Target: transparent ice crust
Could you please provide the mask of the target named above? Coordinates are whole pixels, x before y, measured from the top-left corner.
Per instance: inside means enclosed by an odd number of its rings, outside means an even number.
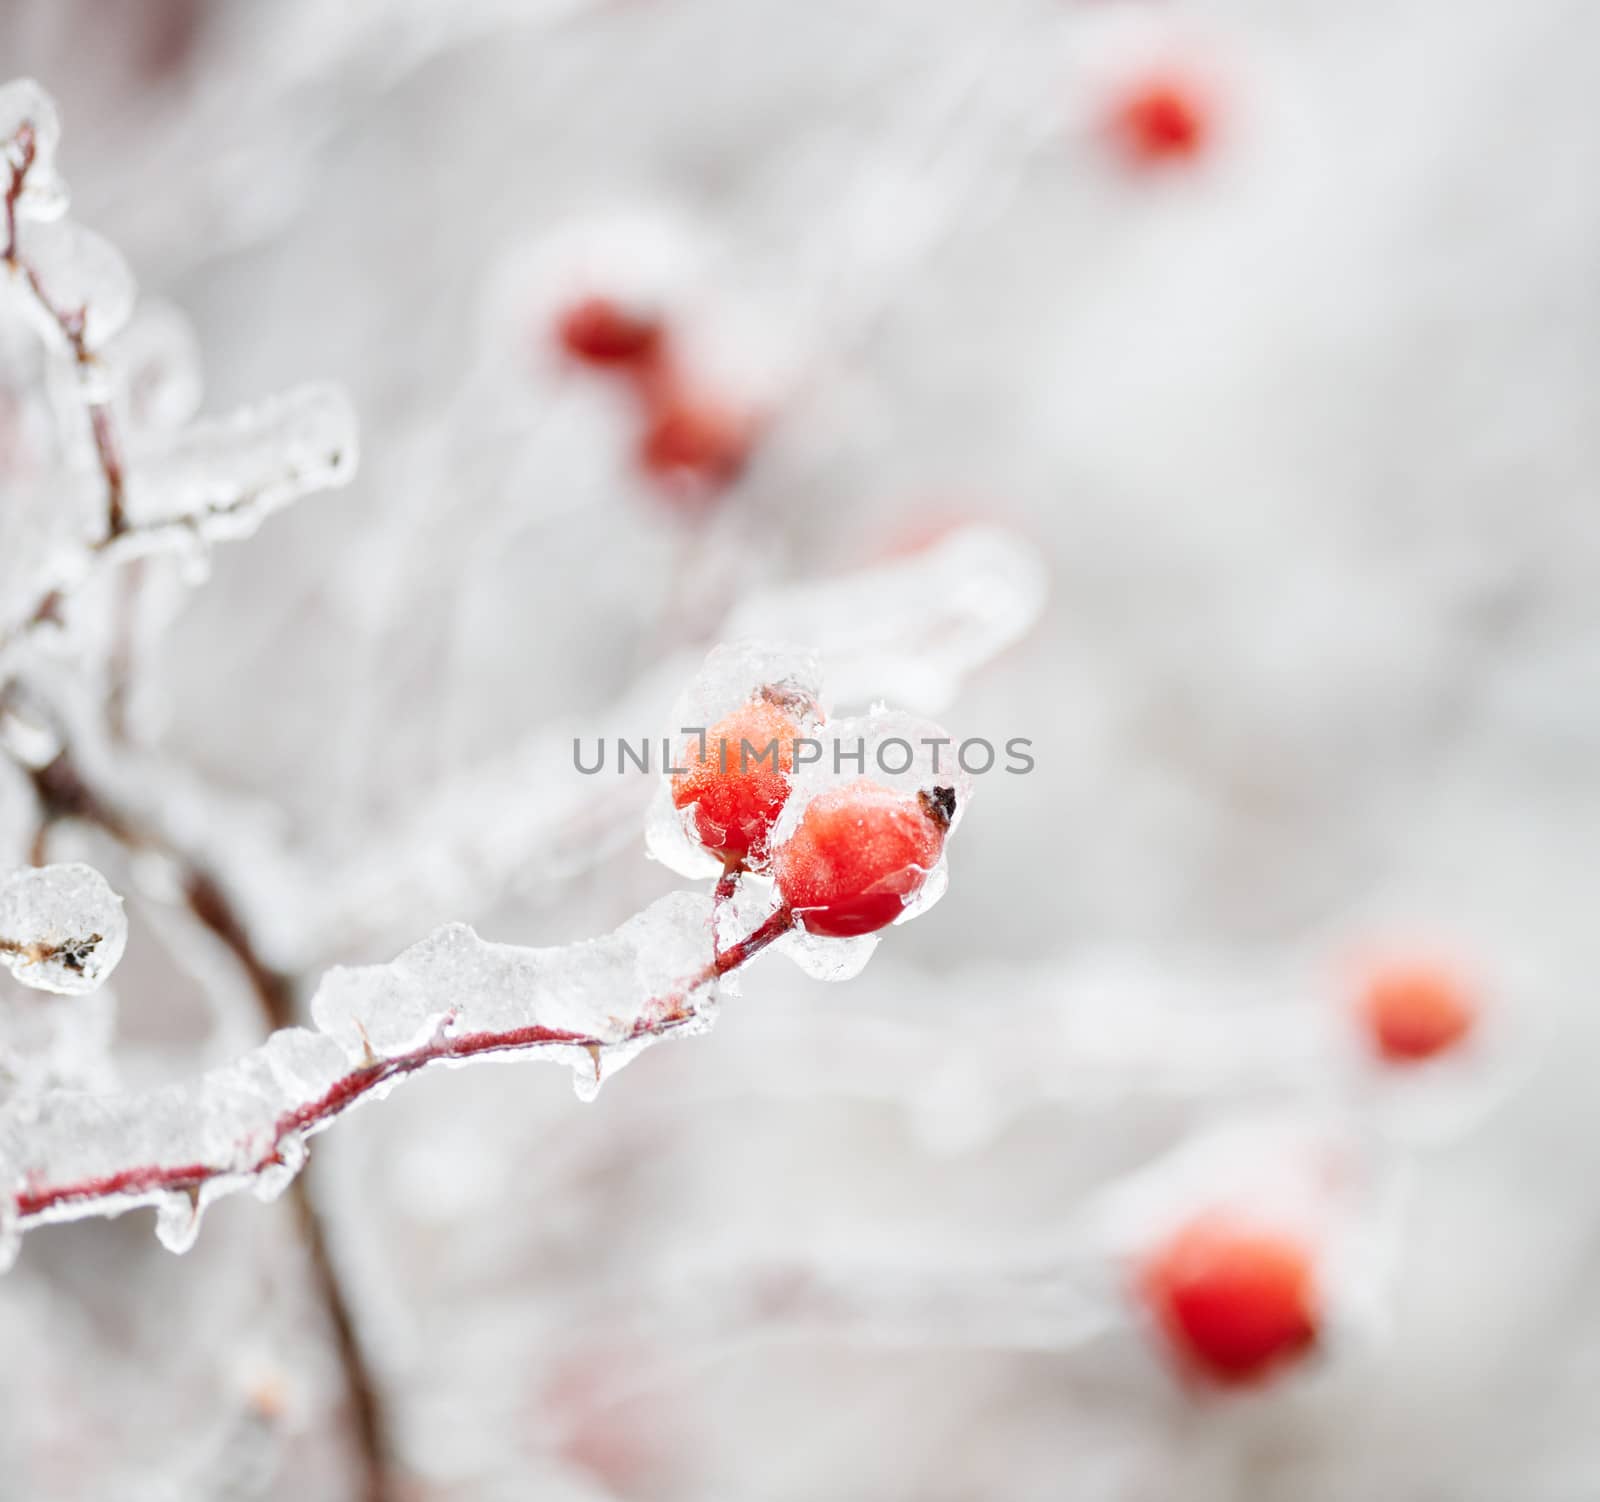
[[[122,902],[99,872],[84,864],[72,863],[19,870],[0,881],[0,962],[25,986],[69,996],[96,990],[113,971],[122,957],[128,933]]]
[[[797,828],[811,802],[822,793],[864,779],[909,795],[947,790],[954,798],[940,858],[893,923],[907,923],[933,907],[948,889],[948,844],[972,797],[975,780],[959,766],[954,739],[938,724],[923,717],[877,705],[866,714],[829,721],[818,736],[820,755],[796,767],[791,794],[773,831],[773,847],[778,849]],[[848,978],[859,971],[872,949],[857,950],[859,962],[840,946],[860,946],[860,941],[815,936],[801,932],[785,943],[786,951],[797,957],[809,950],[817,951],[814,963],[825,978]],[[836,965],[845,967],[840,975],[828,974]]]
[[[755,639],[743,639],[715,646],[677,703],[665,737],[672,751],[672,766],[680,766],[682,752],[698,745],[698,731],[708,730],[733,711],[765,695],[777,695],[792,706],[803,735],[810,736],[825,712],[822,677],[815,654],[806,648]],[[650,855],[681,875],[695,879],[719,875],[723,863],[703,847],[694,835],[693,806],[680,810],[673,806],[671,770],[663,767],[647,818],[646,843]]]
[[[859,707],[882,695],[927,713],[941,710],[972,670],[1024,635],[1038,617],[1047,594],[1046,569],[1038,550],[1020,537],[989,525],[963,526],[914,553],[835,578],[790,585],[770,590],[736,608],[724,624],[724,635],[737,638],[781,623],[783,631],[815,645],[834,703]]]
[[[571,1067],[579,1097],[593,1099],[603,1082],[657,1039],[703,1032],[714,1021],[719,979],[710,963],[711,907],[707,896],[679,892],[663,898],[607,936],[563,947],[536,949],[486,942],[464,925],[445,926],[386,965],[335,968],[325,976],[310,1006],[314,1026],[280,1029],[250,1052],[188,1084],[103,1096],[56,1089],[0,1110],[0,1180],[16,1186],[0,1213],[12,1226],[119,1213],[141,1205],[156,1205],[158,1235],[174,1251],[191,1246],[208,1203],[248,1187],[261,1200],[279,1195],[304,1162],[307,1140],[356,1104],[381,1097],[419,1070],[528,1053]]]

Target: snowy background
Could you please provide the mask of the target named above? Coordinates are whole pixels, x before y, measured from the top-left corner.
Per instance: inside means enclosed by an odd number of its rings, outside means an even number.
[[[643,854],[644,780],[576,776],[570,736],[664,734],[685,675],[730,619],[788,622],[794,584],[892,572],[821,599],[842,664],[862,635],[851,692],[938,714],[955,735],[1034,740],[1034,773],[985,777],[951,850],[949,895],[837,987],[764,958],[708,1035],[649,1052],[591,1103],[530,1061],[428,1073],[314,1140],[305,1199],[222,1201],[181,1258],[156,1241],[149,1211],[31,1230],[0,1288],[0,1499],[894,1499],[1574,1502],[1600,1493],[1600,1154],[1592,837],[1600,825],[1600,111],[1593,96],[1600,12],[1575,0],[1142,4],[1100,0],[483,0],[227,5],[16,0],[0,9],[0,78],[35,77],[58,101],[73,218],[120,246],[140,285],[123,414],[155,431],[318,380],[344,388],[360,425],[360,473],[266,518],[253,539],[161,553],[100,575],[4,663],[15,692],[0,793],[4,863],[90,861],[127,900],[127,956],[93,996],[46,996],[0,977],[0,1090],[147,1088],[190,1079],[261,1041],[262,988],[157,852],[77,810],[35,843],[42,722],[70,722],[105,797],[167,829],[223,886],[293,1016],[328,965],[379,962],[454,919],[506,943],[554,945],[606,932],[684,882]],[[1308,1194],[1326,1257],[1328,1337],[1306,1368],[1248,1393],[1204,1392],[1174,1373],[1129,1289],[1127,1261],[1155,1225],[1217,1195],[1275,1208]],[[585,276],[665,308],[706,399],[760,418],[748,468],[709,499],[663,486],[637,462],[637,415],[613,385],[561,358],[551,323]],[[0,321],[0,587],[30,600],[30,552],[93,462],[51,422],[70,395],[36,358],[11,287]],[[1351,1016],[1355,959],[1375,946],[1444,954],[1473,980],[1484,1022],[1461,1057],[1400,1073],[1370,1059]],[[891,571],[971,521],[1000,527],[1049,580],[1037,622],[1015,642],[983,623],[1032,611],[1029,568],[961,603],[966,554],[922,574]],[[1151,77],[1178,79],[1202,112],[1195,149],[1142,160],[1117,129],[1119,104]]]

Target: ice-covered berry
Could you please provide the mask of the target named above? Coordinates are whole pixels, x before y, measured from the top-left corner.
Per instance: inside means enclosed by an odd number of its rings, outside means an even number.
[[[1417,1063],[1434,1058],[1460,1044],[1470,1034],[1477,1017],[1477,1005],[1465,981],[1443,965],[1426,962],[1390,963],[1374,970],[1367,978],[1360,1002],[1360,1013],[1374,1047],[1385,1060],[1399,1064]]]
[[[1196,156],[1205,146],[1210,130],[1210,104],[1205,94],[1193,81],[1176,74],[1150,76],[1129,87],[1115,103],[1109,124],[1115,138],[1131,161],[1149,165],[1179,161]]]
[[[680,810],[692,807],[695,832],[701,844],[731,866],[765,858],[768,836],[789,795],[796,740],[804,734],[798,716],[806,706],[771,689],[709,727],[703,739],[694,736],[681,755],[682,772],[672,778],[672,802]]]
[[[954,790],[941,786],[918,793],[901,792],[865,779],[819,793],[808,805],[797,827],[774,855],[774,872],[784,901],[807,932],[833,937],[852,937],[876,931],[895,920],[921,888],[940,858],[945,836],[955,812]]]
[[[648,314],[632,311],[613,301],[602,297],[588,297],[572,305],[560,317],[557,328],[559,341],[568,354],[585,363],[597,366],[625,369],[641,369],[652,365],[661,358],[665,347],[665,330],[660,320]]]
[[[668,390],[655,401],[639,446],[639,462],[648,473],[663,481],[703,491],[715,490],[736,480],[748,462],[755,438],[754,425],[748,415],[713,401]]]
[[[1253,1384],[1307,1353],[1317,1342],[1321,1320],[1320,1298],[1313,1256],[1298,1237],[1214,1211],[1189,1222],[1158,1247],[1142,1267],[1139,1283],[1142,1296],[1182,1365],[1224,1385]]]

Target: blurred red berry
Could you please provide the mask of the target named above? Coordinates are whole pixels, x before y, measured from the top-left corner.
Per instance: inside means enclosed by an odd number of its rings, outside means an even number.
[[[1320,1302],[1311,1255],[1300,1239],[1213,1213],[1189,1222],[1158,1248],[1142,1269],[1139,1290],[1183,1364],[1224,1385],[1252,1384],[1311,1350],[1319,1334]]]
[[[919,890],[938,861],[955,806],[953,790],[944,787],[917,794],[899,792],[866,780],[820,793],[807,808],[797,828],[775,854],[775,874],[781,894],[801,925],[812,934],[848,937],[874,932],[892,922]]]
[[[1361,1012],[1375,1048],[1384,1059],[1404,1065],[1428,1060],[1454,1047],[1468,1036],[1476,1020],[1477,1006],[1464,981],[1441,965],[1420,962],[1390,964],[1369,975],[1361,1000]]]
[[[665,344],[665,331],[659,319],[631,312],[613,301],[600,297],[589,297],[571,306],[560,318],[557,331],[561,345],[572,357],[592,365],[617,368],[646,367],[660,358]]]
[[[1192,158],[1205,146],[1210,132],[1210,108],[1207,98],[1195,84],[1177,75],[1151,77],[1133,86],[1116,102],[1110,123],[1114,135],[1134,162],[1153,165]]]
[[[655,403],[639,446],[639,461],[650,474],[664,481],[710,490],[730,483],[739,476],[749,459],[755,436],[754,425],[748,416],[715,403],[668,392]]]
[[[686,771],[672,779],[673,805],[681,810],[693,805],[696,833],[703,846],[730,864],[764,859],[768,836],[789,795],[795,740],[802,734],[798,721],[780,697],[754,699],[707,730],[703,750],[698,736],[691,740],[680,761]]]

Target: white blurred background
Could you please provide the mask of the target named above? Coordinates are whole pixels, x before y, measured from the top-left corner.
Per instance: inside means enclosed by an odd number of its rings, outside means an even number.
[[[574,793],[559,756],[511,789],[488,769],[540,735],[660,734],[673,693],[634,689],[754,592],[881,563],[966,520],[1007,527],[1045,555],[1050,601],[1030,635],[958,682],[938,710],[954,734],[1034,740],[1035,772],[986,778],[952,848],[949,896],[835,988],[764,961],[708,1037],[651,1052],[587,1106],[558,1071],[512,1064],[425,1076],[315,1140],[310,1190],[353,1330],[342,1349],[293,1204],[227,1200],[181,1259],[156,1244],[147,1213],[33,1232],[0,1288],[0,1499],[736,1499],[740,1502],[1216,1499],[1577,1502],[1600,1492],[1600,1215],[1593,834],[1600,826],[1600,111],[1594,88],[1600,12],[1575,0],[1165,4],[1123,0],[597,0],[224,4],[14,0],[0,10],[0,76],[33,75],[59,100],[74,216],[123,248],[148,308],[170,303],[191,325],[210,411],[315,377],[343,383],[360,417],[362,469],[350,489],[306,499],[215,559],[197,590],[168,559],[143,564],[126,647],[127,765],[184,777],[330,892],[372,850],[416,880],[355,917],[256,935],[302,997],[327,964],[380,959],[454,918],[500,940],[553,945],[607,930],[681,882],[646,859],[637,826],[600,808],[555,857],[532,809]],[[1338,1163],[1326,1337],[1305,1367],[1243,1393],[1215,1393],[1175,1372],[1126,1276],[1143,1228],[1208,1195],[1239,1196],[1306,1132]],[[64,822],[50,852],[94,859],[130,901],[110,1055],[126,1083],[182,1080],[249,1047],[264,1025],[236,956],[99,831]],[[562,355],[553,327],[581,282],[664,314],[699,399],[758,424],[741,474],[690,495],[639,463],[638,415],[614,382]],[[1485,1020],[1462,1057],[1398,1072],[1369,1056],[1353,1016],[1351,959],[1374,946],[1442,953],[1470,979]],[[445,787],[459,819],[535,832],[488,869],[394,838]],[[1127,112],[1155,88],[1193,112],[1142,128]],[[232,877],[241,903],[277,878],[240,845]],[[1198,1187],[1171,1157],[1201,1144]]]

